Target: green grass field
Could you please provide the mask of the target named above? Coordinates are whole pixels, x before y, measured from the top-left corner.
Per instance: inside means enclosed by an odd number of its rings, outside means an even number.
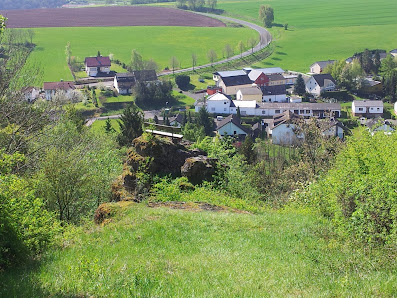
[[[317,216],[303,211],[265,211],[260,214],[245,214],[229,212],[200,212],[196,210],[174,210],[167,208],[149,208],[144,204],[132,204],[119,211],[123,215],[104,227],[89,225],[87,229],[72,234],[65,240],[63,249],[51,251],[41,259],[41,263],[24,271],[16,270],[0,276],[5,285],[0,288],[0,296],[17,297],[200,297],[313,297],[370,296],[389,297],[396,295],[395,260],[386,258],[375,251],[365,251],[357,247],[351,247],[334,239],[324,223],[320,222]]]
[[[169,65],[170,57],[175,56],[180,62],[182,68],[191,67],[191,54],[196,53],[198,60],[198,64],[208,63],[207,54],[208,49],[215,49],[218,59],[222,59],[222,50],[227,43],[236,48],[239,40],[246,41],[251,37],[258,37],[256,32],[246,28],[230,28],[226,27],[218,28],[174,27],[102,27],[94,28],[90,27],[84,28],[36,28],[34,41],[37,46],[31,56],[30,62],[38,63],[44,71],[43,81],[71,80],[72,77],[66,63],[65,46],[69,40],[71,44],[72,55],[77,57],[79,61],[83,61],[86,56],[95,56],[99,50],[102,55],[114,54],[114,58],[129,63],[132,49],[136,49],[145,59],[152,59],[157,62],[162,69]]]
[[[298,1],[290,0],[264,1],[220,0],[217,7],[225,10],[226,14],[258,23],[258,9],[261,4],[270,4],[275,10],[275,23],[281,25],[287,22],[290,28],[286,31],[277,25],[270,30],[275,38],[276,42],[276,48],[273,55],[261,63],[255,64],[255,66],[266,67],[279,66],[285,69],[309,72],[309,67],[314,61],[332,59],[345,59],[357,52],[362,51],[366,48],[391,50],[397,47],[397,33],[395,29],[397,24],[396,12],[397,8],[397,2],[384,0],[375,1],[367,0],[356,0],[346,1],[342,0],[328,1],[302,0]]]

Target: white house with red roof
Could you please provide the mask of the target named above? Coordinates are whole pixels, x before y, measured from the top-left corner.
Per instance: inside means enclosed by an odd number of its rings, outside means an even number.
[[[73,82],[67,81],[61,81],[59,82],[44,82],[44,86],[45,96],[47,100],[51,100],[57,91],[61,90],[65,92],[66,94],[70,93],[76,89],[76,88]]]
[[[109,74],[110,72],[111,62],[109,57],[98,56],[96,57],[86,57],[85,60],[85,70],[88,76],[90,76],[94,77],[101,73]]]

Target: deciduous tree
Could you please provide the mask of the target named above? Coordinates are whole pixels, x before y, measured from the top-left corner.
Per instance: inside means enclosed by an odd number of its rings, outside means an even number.
[[[216,52],[212,49],[210,49],[207,53],[207,57],[211,63],[211,67],[212,66],[214,62],[217,58],[217,56]]]
[[[259,11],[259,16],[260,20],[264,23],[265,27],[271,27],[273,22],[274,22],[274,11],[272,7],[268,5],[261,5]]]

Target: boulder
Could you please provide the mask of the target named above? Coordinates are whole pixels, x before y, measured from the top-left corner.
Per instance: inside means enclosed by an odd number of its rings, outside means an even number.
[[[217,159],[210,158],[204,155],[200,155],[196,157],[187,158],[184,164],[181,168],[181,172],[182,176],[187,177],[190,182],[194,184],[198,184],[204,181],[213,181],[213,176],[216,172]]]

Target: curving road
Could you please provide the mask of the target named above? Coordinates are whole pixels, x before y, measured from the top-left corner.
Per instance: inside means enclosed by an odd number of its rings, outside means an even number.
[[[216,18],[223,20],[237,23],[250,28],[258,32],[260,37],[260,42],[253,48],[253,52],[251,49],[246,51],[242,53],[242,55],[239,54],[229,58],[218,61],[213,63],[209,63],[204,65],[196,66],[195,69],[199,69],[221,64],[248,56],[263,49],[264,48],[269,45],[272,40],[272,36],[265,28],[255,24],[245,21],[229,17],[211,14],[205,13],[201,13],[195,12],[209,17]],[[188,68],[176,70],[175,69],[174,73],[183,73],[183,72],[192,71],[193,69],[192,67]],[[168,75],[173,74],[173,71],[161,72],[158,76]]]

